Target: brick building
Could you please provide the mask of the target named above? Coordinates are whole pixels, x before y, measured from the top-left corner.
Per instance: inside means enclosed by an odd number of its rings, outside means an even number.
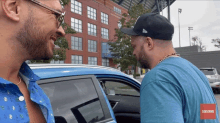
[[[66,56],[66,60],[64,62],[60,61],[56,62],[64,63],[81,64],[100,65],[114,67],[113,61],[110,54],[108,50],[109,46],[106,42],[114,38],[115,30],[119,25],[118,21],[120,20],[122,14],[127,12],[127,10],[116,3],[110,0],[71,0],[71,4],[65,6],[64,11],[66,11],[65,22],[78,32],[75,34],[70,34],[66,35],[70,49],[71,50],[67,50]],[[50,62],[53,63],[54,61]]]
[[[127,12],[132,5],[140,3],[144,5],[146,9],[152,9],[152,12],[160,11],[166,7],[168,3],[172,4],[175,0],[159,0],[161,1],[155,0],[115,0],[114,2],[111,0],[71,0],[70,4],[66,5],[63,11],[66,11],[65,22],[78,32],[75,34],[67,34],[66,36],[70,49],[71,50],[67,50],[66,57],[66,61],[51,61],[51,63],[64,63],[81,64],[100,65],[114,67],[113,60],[108,49],[110,48],[106,42],[113,39],[115,32],[115,28],[119,28],[120,24],[118,23],[122,16],[122,14]]]

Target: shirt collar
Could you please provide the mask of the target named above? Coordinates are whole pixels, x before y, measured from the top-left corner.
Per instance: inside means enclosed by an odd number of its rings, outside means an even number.
[[[36,81],[40,79],[40,77],[39,77],[35,74],[33,72],[29,66],[28,66],[26,62],[24,62],[24,64],[23,62],[19,71],[19,73],[20,73],[26,77],[26,79],[30,80],[31,81]],[[5,80],[4,79],[0,77],[0,83],[5,84],[13,84],[11,82],[7,81],[1,81],[1,79]],[[22,75],[21,77],[23,78]]]

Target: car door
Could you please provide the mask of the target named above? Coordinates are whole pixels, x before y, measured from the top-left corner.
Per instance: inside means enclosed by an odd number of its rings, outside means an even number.
[[[113,109],[116,119],[117,123],[140,123],[140,90],[139,92],[140,85],[138,85],[132,80],[124,77],[120,78],[114,77],[116,76],[112,76],[104,77],[106,76],[104,76],[98,77],[98,78],[102,86]]]
[[[55,120],[56,123],[116,123],[112,110],[108,101],[106,101],[107,99],[98,81],[95,76],[91,75],[87,75],[85,76],[63,77],[59,78],[47,79],[41,80],[37,82],[41,88],[42,88],[49,98],[51,102],[53,111],[54,112]]]

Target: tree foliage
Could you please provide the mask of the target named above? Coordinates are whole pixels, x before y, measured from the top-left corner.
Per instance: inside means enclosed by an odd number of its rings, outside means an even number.
[[[218,38],[214,39],[212,39],[211,43],[214,43],[214,46],[220,48],[220,39]]]
[[[192,42],[192,46],[196,46],[196,45],[200,47],[202,50],[202,51],[206,51],[206,47],[207,46],[203,45],[201,38],[200,38],[197,36],[193,36],[192,38],[193,44]]]
[[[135,69],[138,64],[138,62],[133,54],[133,49],[131,45],[131,37],[122,33],[119,28],[115,28],[115,32],[114,39],[109,41],[110,49],[111,52],[113,57],[113,63],[115,64],[119,64],[118,68],[119,67],[121,67],[122,72],[123,71],[127,70],[129,66],[133,66]],[[123,27],[129,28],[133,27],[138,17],[143,14],[151,12],[149,11],[151,10],[146,10],[142,4],[136,4],[138,5],[134,5],[127,13],[122,14],[122,18],[119,21],[120,25],[121,23],[121,28],[125,28]],[[135,78],[136,74],[136,70],[133,71],[135,71],[134,76]]]
[[[31,63],[50,63],[51,60],[57,61],[59,60],[61,61],[66,59],[66,50],[67,50],[71,49],[69,48],[67,39],[65,37],[61,37],[57,39],[54,43],[56,45],[60,47],[56,49],[52,52],[54,53],[53,58],[52,58],[49,60],[30,60]],[[75,30],[70,27],[72,26],[67,25],[69,24],[63,23],[61,25],[63,28],[66,34],[75,34],[76,32]],[[67,4],[71,1],[69,0],[62,0],[60,1],[62,6],[64,6],[69,5]]]

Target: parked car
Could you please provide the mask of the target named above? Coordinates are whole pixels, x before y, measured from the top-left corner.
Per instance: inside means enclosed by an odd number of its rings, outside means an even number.
[[[210,67],[212,68],[200,68],[201,71],[205,74],[209,81],[210,85],[215,93],[220,91],[220,76],[218,70],[216,68]]]
[[[133,78],[123,73],[116,69],[108,67],[98,66],[84,65],[62,64],[29,64],[30,67],[36,75],[38,75],[41,79],[37,82],[44,91],[48,96],[51,102],[55,118],[56,123],[140,123],[140,82]]]

